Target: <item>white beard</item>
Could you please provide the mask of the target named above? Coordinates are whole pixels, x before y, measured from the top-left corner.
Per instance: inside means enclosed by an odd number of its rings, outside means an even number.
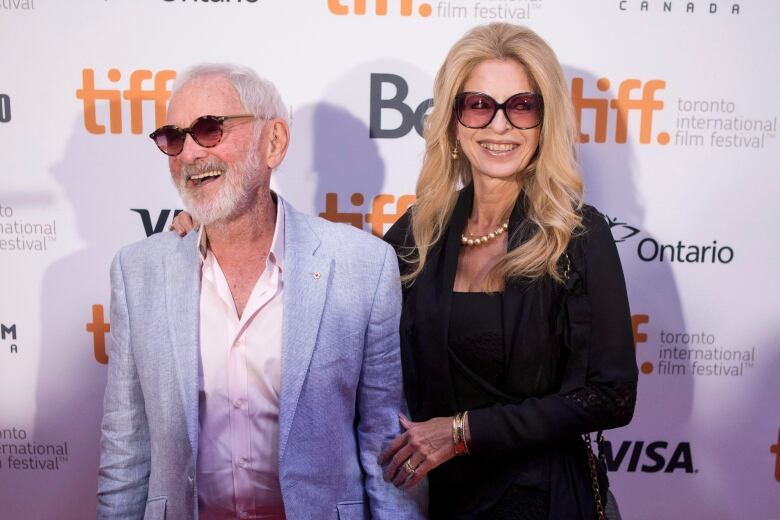
[[[182,166],[179,183],[174,183],[182,198],[186,210],[192,215],[193,219],[203,225],[210,225],[226,219],[245,210],[250,203],[252,194],[257,192],[261,177],[258,172],[259,160],[258,155],[254,150],[247,155],[246,159],[237,165],[235,169],[231,169],[224,161],[211,157],[200,163]],[[222,171],[222,183],[216,195],[209,199],[204,199],[199,196],[197,187],[187,187],[187,180],[190,176],[213,170]]]

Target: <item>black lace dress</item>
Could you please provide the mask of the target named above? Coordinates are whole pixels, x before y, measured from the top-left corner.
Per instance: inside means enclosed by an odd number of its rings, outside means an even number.
[[[458,409],[467,410],[481,408],[495,400],[486,387],[498,387],[505,376],[505,351],[503,337],[502,314],[502,293],[454,292],[452,302],[449,329],[449,343],[450,365],[454,394]],[[474,501],[475,482],[491,478],[491,474],[502,470],[500,461],[463,458],[452,461],[434,470],[429,477],[432,508],[431,518],[456,518],[459,511],[468,503]],[[489,501],[481,500],[477,518],[495,520],[547,520],[549,495],[545,490],[511,484],[504,492]]]

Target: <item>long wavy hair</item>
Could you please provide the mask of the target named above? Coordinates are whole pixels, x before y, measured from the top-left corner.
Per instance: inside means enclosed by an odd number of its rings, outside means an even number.
[[[486,282],[489,286],[493,280],[524,279],[532,280],[548,275],[560,282],[558,263],[573,235],[581,225],[583,186],[576,158],[576,122],[570,97],[560,65],[552,49],[533,31],[525,27],[504,23],[491,23],[471,30],[455,43],[438,72],[435,79],[433,108],[427,119],[424,134],[426,144],[424,160],[416,188],[416,202],[412,209],[412,232],[416,249],[401,257],[412,267],[402,280],[410,284],[422,271],[431,247],[441,239],[451,217],[458,196],[457,189],[471,182],[471,165],[463,153],[458,160],[451,160],[457,122],[453,112],[453,101],[476,66],[488,59],[513,60],[524,66],[535,91],[541,94],[544,106],[538,151],[520,174],[526,202],[527,240],[507,253],[488,274]]]

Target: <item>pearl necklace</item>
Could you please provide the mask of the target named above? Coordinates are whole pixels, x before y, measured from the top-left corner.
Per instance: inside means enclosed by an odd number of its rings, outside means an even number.
[[[509,221],[508,220],[502,224],[494,231],[482,236],[471,238],[468,237],[464,234],[461,235],[461,244],[468,246],[482,245],[494,239],[504,233],[508,229],[508,225]]]

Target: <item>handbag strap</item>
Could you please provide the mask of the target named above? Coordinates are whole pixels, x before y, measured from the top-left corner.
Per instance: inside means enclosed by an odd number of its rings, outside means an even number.
[[[586,445],[588,462],[590,471],[591,485],[593,492],[598,520],[606,520],[605,510],[602,502],[596,466],[596,458],[593,451],[590,433],[585,433],[583,436],[583,441]],[[597,434],[597,441],[600,445],[603,440],[603,432],[599,431]],[[599,455],[603,456],[603,451],[599,448]]]
[[[563,255],[564,264],[563,269],[563,276],[568,293],[567,298],[568,321],[567,325],[569,337],[573,345],[583,345],[589,332],[589,323],[590,319],[587,298],[582,287],[577,287],[582,281],[581,276],[572,261],[567,248]],[[593,450],[591,437],[589,432],[582,435],[582,440],[585,445],[591,483],[598,520],[606,520],[604,505],[602,501],[596,463],[596,456]],[[598,456],[606,469],[606,458],[603,448],[604,438],[602,429],[597,434],[596,439],[598,447]]]

